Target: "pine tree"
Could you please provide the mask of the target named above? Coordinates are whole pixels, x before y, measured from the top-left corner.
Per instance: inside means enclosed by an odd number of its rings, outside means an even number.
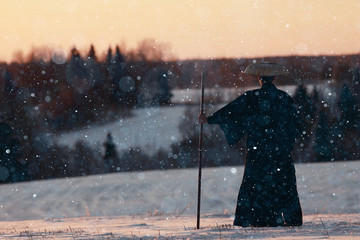
[[[294,97],[295,104],[297,105],[299,114],[299,119],[301,122],[302,127],[303,125],[303,129],[301,129],[302,137],[303,140],[306,140],[310,138],[312,125],[314,122],[314,117],[315,111],[312,99],[307,93],[306,89],[301,83],[296,90]]]
[[[113,141],[113,138],[110,132],[107,135],[107,136],[106,140],[104,144],[105,148],[105,154],[103,158],[104,162],[104,166],[106,171],[111,172],[120,171],[120,162],[116,149],[116,147]]]
[[[339,143],[338,150],[338,158],[342,160],[356,159],[360,157],[360,141],[359,143],[360,135],[359,122],[360,120],[359,109],[356,103],[355,97],[350,88],[346,85],[344,85],[341,92],[340,97],[338,101],[338,105],[340,112],[340,117],[337,128],[338,132],[337,134],[338,138],[337,142]]]
[[[356,102],[357,105],[360,106],[360,74],[360,67],[356,67],[353,71],[352,84],[354,95]]]
[[[110,104],[115,102],[114,95],[114,85],[112,79],[111,72],[111,68],[113,61],[113,56],[111,47],[109,47],[108,50],[107,54],[106,59],[102,64],[102,68],[104,72],[104,82],[102,86],[101,87],[101,97],[106,104],[104,105]]]
[[[354,129],[358,128],[359,120],[359,110],[354,97],[353,93],[352,93],[350,88],[345,84],[342,89],[338,103],[338,105],[340,112],[340,119],[339,124],[341,128],[348,129]]]
[[[87,70],[89,73],[89,77],[88,81],[91,82],[92,86],[97,86],[102,85],[103,81],[102,82],[102,77],[100,71],[99,65],[97,61],[97,58],[94,47],[95,46],[91,45],[89,51],[89,52],[86,63],[87,63]]]
[[[114,58],[114,63],[118,63],[122,65],[122,67],[125,67],[126,64],[124,55],[121,52],[119,47],[117,46],[116,45],[116,50]]]
[[[171,92],[170,86],[169,83],[169,78],[167,73],[164,73],[160,76],[159,77],[160,95],[158,101],[160,105],[168,104],[171,102],[171,98],[173,95]]]
[[[90,48],[88,56],[88,59],[94,59],[92,60],[97,61],[97,59],[94,47],[95,46],[91,45]]]
[[[112,50],[110,46],[108,49],[108,51],[106,61],[107,61],[108,69],[112,63],[113,56],[112,55]]]
[[[117,45],[116,47],[116,51],[114,56],[112,60],[111,69],[111,74],[114,82],[118,81],[124,74],[125,73],[126,65],[126,61],[124,56],[121,52],[119,47]]]
[[[315,114],[317,113],[320,106],[319,105],[319,92],[316,87],[313,91],[311,98],[313,107],[312,107],[313,109],[314,117],[315,119]]]
[[[118,102],[122,102],[124,99],[124,92],[120,89],[119,85],[122,77],[124,77],[126,70],[126,61],[124,56],[121,52],[119,47],[117,45],[116,47],[116,51],[111,63],[110,70],[110,74],[114,88],[113,93],[114,97]]]
[[[15,132],[10,124],[5,122],[0,122],[0,182],[16,182],[20,181],[27,180],[27,167],[25,163],[23,165],[20,161],[20,157],[22,154],[20,147],[20,141],[15,137]]]
[[[320,111],[318,124],[317,128],[315,132],[315,140],[314,147],[315,151],[317,154],[316,161],[318,162],[329,161],[334,159],[333,156],[333,142],[328,121],[328,117],[326,112],[324,111]]]
[[[311,96],[307,94],[307,90],[303,85],[299,85],[296,90],[294,97],[294,101],[296,105],[297,109],[297,117],[300,136],[294,148],[294,155],[297,160],[295,160],[300,162],[304,161],[308,161],[305,159],[311,159],[311,155],[313,154],[314,150],[313,141],[314,143],[314,134],[316,126],[314,124],[316,120],[315,117],[316,105],[315,101]]]
[[[97,166],[94,166],[95,158],[96,158],[94,153],[92,149],[84,142],[80,140],[75,143],[74,156],[74,161],[72,164],[70,171],[72,171],[73,175],[78,175],[82,176],[89,175],[93,172],[94,172]]]
[[[113,61],[113,59],[112,50],[110,46],[108,49],[106,60],[106,74],[109,79],[111,79],[111,68]]]
[[[90,88],[92,87],[92,86],[88,80],[89,78],[89,71],[87,70],[87,66],[85,61],[81,58],[80,54],[76,48],[71,49],[71,56],[69,64],[66,67],[66,73],[65,71],[67,82],[71,85],[81,94],[82,94]]]
[[[14,85],[13,84],[13,79],[11,74],[9,70],[7,68],[4,73],[4,82],[5,80],[4,92],[8,95],[10,95],[14,93],[15,89]]]
[[[14,105],[16,101],[16,87],[15,89],[16,84],[13,79],[12,75],[8,69],[6,68],[3,75],[4,87],[4,88],[0,90],[5,94],[0,94],[0,112],[2,116],[5,115],[9,115],[9,113],[11,113],[17,109]]]

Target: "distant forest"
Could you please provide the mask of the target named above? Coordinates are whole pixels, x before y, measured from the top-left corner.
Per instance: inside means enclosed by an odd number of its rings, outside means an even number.
[[[163,49],[154,47],[151,41],[145,42],[135,51],[126,52],[118,47],[114,49],[110,48],[105,56],[97,56],[94,46],[90,46],[88,51],[82,54],[74,47],[70,52],[69,57],[60,52],[32,52],[27,59],[19,58],[17,62],[0,64],[0,182],[14,182],[27,180],[74,176],[123,171],[139,171],[155,169],[183,168],[196,166],[197,140],[196,119],[197,113],[187,112],[186,117],[179,127],[184,131],[183,141],[173,146],[170,153],[160,151],[153,156],[144,155],[140,149],[130,149],[120,154],[113,143],[111,134],[104,140],[105,156],[100,149],[94,149],[83,142],[78,142],[74,148],[62,147],[48,141],[47,135],[54,131],[72,130],[83,127],[90,127],[95,123],[105,124],[118,118],[131,116],[132,109],[157,105],[171,105],[172,89],[199,88],[201,71],[205,73],[207,87],[234,87],[241,88],[257,84],[257,80],[242,73],[246,66],[254,62],[277,62],[286,66],[291,74],[277,79],[278,85],[298,85],[295,97],[301,119],[305,126],[301,140],[298,141],[294,157],[297,162],[348,160],[360,158],[359,128],[360,54],[335,56],[298,56],[239,59],[219,59],[176,61],[165,61]],[[209,146],[214,145],[212,157],[206,159],[205,166],[237,165],[242,162],[233,158],[234,154],[244,155],[243,144],[234,148],[227,147],[216,128],[208,133]],[[330,80],[338,89],[336,104],[332,105],[319,97],[317,90],[310,93],[306,90],[306,84],[317,84]]]

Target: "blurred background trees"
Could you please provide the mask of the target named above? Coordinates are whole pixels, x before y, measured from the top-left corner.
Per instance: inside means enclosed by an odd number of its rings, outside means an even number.
[[[140,43],[137,49],[129,50],[116,46],[99,55],[93,45],[83,52],[73,47],[69,53],[63,50],[51,50],[43,47],[34,49],[29,56],[24,56],[21,52],[17,53],[18,62],[0,64],[0,182],[7,182],[95,174],[110,172],[196,167],[197,151],[197,111],[189,106],[178,126],[182,136],[182,141],[172,146],[170,151],[160,150],[150,157],[134,147],[118,153],[110,134],[105,140],[102,149],[96,149],[80,140],[73,148],[58,145],[51,140],[51,133],[91,127],[95,124],[105,124],[120,117],[131,117],[133,109],[152,106],[172,106],[173,89],[198,89],[201,71],[206,71],[206,87],[219,89],[224,88],[233,88],[238,89],[257,85],[257,80],[242,73],[246,66],[256,61],[281,62],[289,69],[291,75],[278,78],[276,84],[297,86],[293,96],[304,128],[293,153],[296,162],[311,162],[360,159],[360,132],[359,125],[360,55],[303,57],[297,56],[248,59],[220,59],[179,61],[169,54],[169,46],[150,39]],[[204,140],[207,147],[205,161],[205,166],[242,165],[244,158],[244,141],[233,147],[228,147],[219,129],[208,126],[205,130]],[[221,104],[221,97],[213,96],[210,100],[212,104]]]

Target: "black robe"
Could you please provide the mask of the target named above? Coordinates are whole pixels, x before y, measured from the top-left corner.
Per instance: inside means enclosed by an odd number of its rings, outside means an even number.
[[[277,89],[273,84],[265,83],[261,89],[248,91],[212,115],[208,119],[208,124],[218,124],[223,131],[229,144],[233,145],[246,135],[247,153],[244,174],[238,197],[234,225],[246,227],[251,226],[261,227],[266,226],[302,226],[302,212],[297,191],[294,165],[291,158],[291,153],[295,140],[299,135],[298,129],[300,129],[295,107],[292,98],[286,93]]]

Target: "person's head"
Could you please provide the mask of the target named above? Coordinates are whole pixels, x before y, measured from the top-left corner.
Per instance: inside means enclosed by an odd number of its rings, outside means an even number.
[[[266,83],[272,83],[275,78],[274,76],[259,76],[258,78],[260,85],[261,86]]]

